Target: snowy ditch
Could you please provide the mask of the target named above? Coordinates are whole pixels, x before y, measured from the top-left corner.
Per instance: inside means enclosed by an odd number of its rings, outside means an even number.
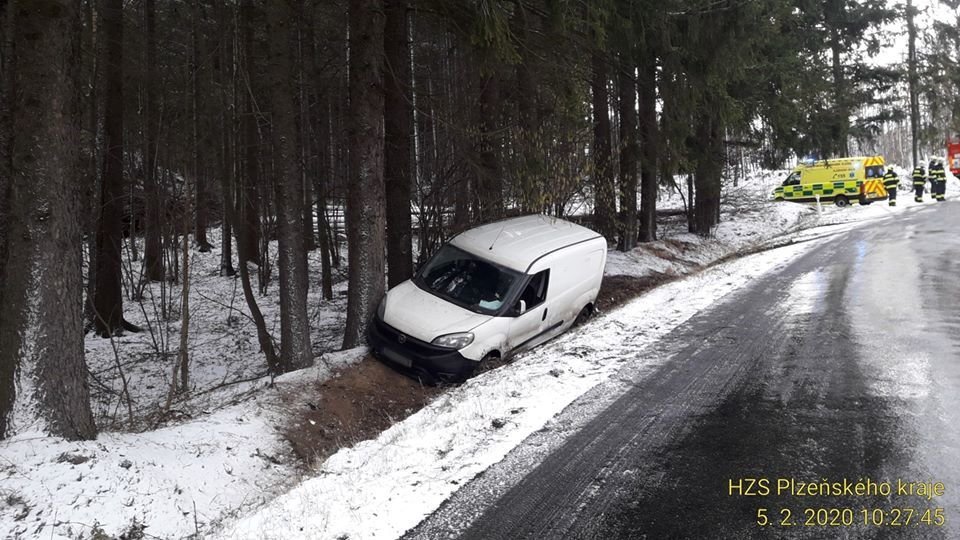
[[[378,437],[337,453],[325,462],[314,477],[223,531],[223,537],[266,538],[394,538],[417,524],[462,485],[499,460],[532,433],[544,427],[573,400],[621,370],[648,370],[658,359],[644,356],[643,349],[705,308],[768,271],[782,266],[814,244],[805,242],[721,265],[660,287],[581,328],[527,354],[506,367],[483,374],[446,393],[408,419],[391,427]]]

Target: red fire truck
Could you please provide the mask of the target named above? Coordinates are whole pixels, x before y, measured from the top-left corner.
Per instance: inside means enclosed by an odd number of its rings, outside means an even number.
[[[946,149],[947,165],[949,169],[954,176],[960,177],[960,140],[955,141],[950,138],[948,138],[946,142]]]

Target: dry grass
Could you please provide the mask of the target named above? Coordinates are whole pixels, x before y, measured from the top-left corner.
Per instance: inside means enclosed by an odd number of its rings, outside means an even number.
[[[615,308],[661,284],[676,279],[675,275],[660,273],[655,273],[649,276],[639,277],[621,275],[604,277],[596,302],[597,311],[605,312]]]

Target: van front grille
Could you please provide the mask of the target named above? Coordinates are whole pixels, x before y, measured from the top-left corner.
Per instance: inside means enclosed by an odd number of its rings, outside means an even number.
[[[378,317],[376,317],[374,322],[376,330],[380,335],[383,340],[389,342],[393,348],[402,348],[416,355],[424,358],[434,356],[445,355],[450,353],[453,349],[440,347],[433,345],[403,333],[387,324]],[[403,337],[403,343],[401,343],[401,334]]]

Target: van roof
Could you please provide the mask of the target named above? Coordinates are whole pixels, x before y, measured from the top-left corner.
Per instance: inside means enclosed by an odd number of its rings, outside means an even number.
[[[531,215],[507,219],[480,226],[457,235],[451,242],[452,245],[511,269],[526,272],[532,263],[545,254],[570,245],[596,238],[602,238],[599,234],[589,229],[564,220],[542,215]]]

